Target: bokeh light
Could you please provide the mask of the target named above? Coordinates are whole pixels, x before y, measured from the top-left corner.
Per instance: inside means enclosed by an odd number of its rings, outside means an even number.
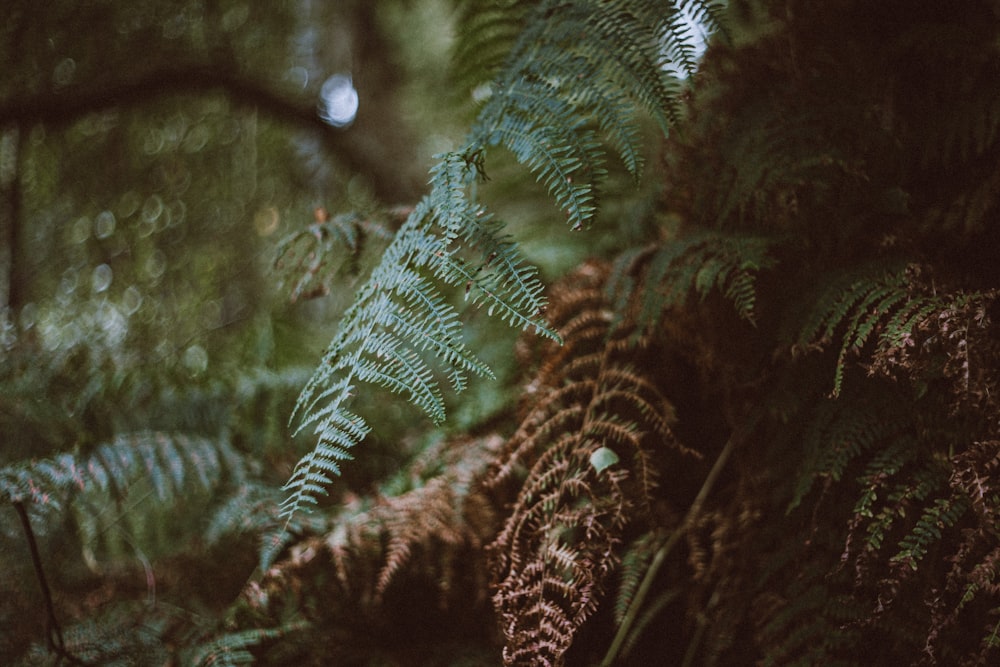
[[[342,74],[337,74],[327,79],[321,89],[319,112],[322,119],[331,125],[337,127],[346,127],[354,121],[359,107],[359,97],[350,76]]]

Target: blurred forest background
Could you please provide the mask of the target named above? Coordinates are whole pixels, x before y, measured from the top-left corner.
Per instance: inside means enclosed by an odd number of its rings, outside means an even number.
[[[431,156],[457,140],[470,102],[450,97],[446,83],[454,8],[447,2],[198,2],[7,2],[0,23],[0,307],[2,464],[70,455],[82,462],[131,450],[156,460],[147,467],[126,457],[105,487],[55,498],[33,525],[64,623],[104,614],[112,628],[127,621],[110,608],[139,598],[157,606],[167,644],[182,646],[216,625],[219,611],[233,601],[257,564],[255,546],[212,533],[213,515],[226,501],[277,503],[293,464],[312,443],[289,435],[291,408],[357,286],[349,280],[333,285],[327,299],[292,298],[298,275],[276,271],[279,242],[325,216],[348,212],[384,218],[387,235],[399,221],[381,211],[415,202],[423,191]],[[8,664],[32,645],[46,647],[47,618],[24,535],[13,510],[4,509],[0,662]],[[387,405],[362,465],[349,468],[344,486],[361,491],[403,466],[412,416]],[[358,116],[326,122],[323,105],[350,105],[352,92],[358,96]],[[354,82],[324,98],[324,82]],[[135,646],[125,646],[119,659],[132,661]],[[165,478],[152,480],[135,470],[154,470]],[[467,419],[481,416],[474,404]]]
[[[1000,6],[995,0],[808,3],[803,0],[494,2],[467,0],[5,1],[0,13],[0,662],[4,664],[197,665],[635,665],[988,664],[1000,654],[1000,348],[996,248],[1000,246]],[[496,215],[548,290],[546,317],[563,345],[492,320],[493,306],[461,310],[462,339],[497,377],[472,379],[463,393],[443,390],[448,419],[436,426],[415,406],[424,375],[360,382],[353,400],[374,427],[311,512],[281,516],[285,485],[317,438],[289,418],[356,294],[421,201],[432,202],[429,220]],[[459,307],[507,257],[485,252],[466,283],[441,301]],[[451,167],[461,174],[454,201],[432,198]]]

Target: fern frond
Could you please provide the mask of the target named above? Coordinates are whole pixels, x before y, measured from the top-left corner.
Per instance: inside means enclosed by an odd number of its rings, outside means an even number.
[[[865,533],[860,548],[862,553],[879,552],[889,532],[905,521],[908,507],[919,504],[944,487],[947,481],[947,470],[940,461],[929,460],[905,474],[898,471],[891,475],[886,469],[876,470],[876,465],[870,465],[868,473],[861,481],[865,490],[855,507],[855,516],[852,522],[852,534],[848,539],[847,553],[851,551],[855,540],[854,536],[863,526]],[[897,476],[896,482],[890,485],[893,475]]]
[[[431,194],[413,210],[342,320],[340,331],[329,347],[320,366],[300,396],[292,419],[301,419],[300,430],[311,423],[320,440],[314,450],[301,460],[285,488],[292,493],[281,509],[286,517],[316,498],[338,472],[337,462],[348,457],[348,450],[371,430],[363,418],[347,409],[357,384],[363,382],[401,393],[437,423],[445,418],[444,402],[428,356],[435,358],[455,390],[464,389],[468,372],[490,377],[492,373],[462,341],[462,327],[457,311],[426,273],[455,288],[464,288],[472,303],[486,305],[490,314],[499,309],[499,318],[523,329],[532,327],[544,333],[549,331],[539,317],[545,306],[534,270],[522,264],[512,243],[499,236],[499,228],[470,203],[463,191],[478,174],[472,157],[449,153],[434,172]],[[477,253],[478,261],[464,259],[462,251]]]
[[[942,539],[942,531],[952,528],[969,508],[968,500],[961,496],[953,496],[949,498],[937,498],[933,504],[926,507],[912,529],[899,543],[899,552],[890,559],[890,561],[904,564],[915,570],[932,545]]]
[[[575,107],[560,99],[553,85],[543,80],[539,82],[516,80],[494,95],[484,108],[481,117],[496,118],[488,129],[482,129],[482,143],[487,146],[502,144],[546,186],[560,210],[564,211],[572,229],[579,230],[587,226],[596,212],[594,182],[605,175],[603,150],[594,132],[586,128]],[[545,119],[544,125],[537,119]]]
[[[357,273],[359,257],[371,240],[381,244],[387,243],[392,236],[390,229],[384,222],[370,217],[363,217],[356,214],[341,214],[329,219],[325,209],[317,209],[316,220],[305,229],[294,233],[282,240],[277,246],[274,267],[278,273],[284,275],[283,282],[294,283],[289,295],[290,302],[326,295],[330,292],[330,283],[344,273]]]
[[[620,626],[632,602],[650,563],[662,542],[662,535],[655,531],[645,533],[630,544],[622,557],[619,572],[620,581],[617,591],[613,610],[616,624]]]
[[[915,380],[923,381],[942,372],[962,379],[967,386],[969,361],[966,357],[970,336],[982,343],[982,350],[994,350],[997,346],[986,332],[989,327],[989,309],[998,296],[996,290],[950,292],[922,284],[919,278],[920,267],[910,266],[886,272],[881,267],[861,269],[857,274],[847,274],[825,284],[822,294],[815,299],[811,312],[804,318],[796,346],[803,349],[822,347],[840,335],[839,350],[834,371],[833,396],[841,395],[848,358],[870,350],[869,372],[890,374],[899,369],[908,371]],[[946,361],[916,361],[915,342],[920,339],[923,347],[932,346],[945,352]],[[976,390],[982,399],[996,380],[983,377],[984,385]],[[916,378],[918,371],[927,377]]]
[[[271,556],[283,552],[279,559],[269,561],[259,587],[276,606],[285,595],[295,595],[302,572],[319,564],[334,576],[324,576],[325,587],[321,593],[343,601],[319,613],[334,612],[334,606],[355,616],[358,604],[368,609],[391,603],[397,587],[404,589],[407,582],[418,581],[431,584],[439,593],[442,606],[470,603],[465,587],[473,580],[477,591],[486,590],[481,546],[496,530],[494,512],[480,482],[504,441],[495,434],[476,438],[464,437],[431,441],[401,474],[383,484],[374,498],[349,500],[336,516],[296,526],[297,537],[289,539],[285,530],[270,535],[278,540]]]
[[[302,622],[294,622],[275,628],[251,629],[224,633],[196,647],[185,656],[185,663],[199,667],[233,667],[253,664],[256,660],[250,649],[272,640],[280,639],[308,626]]]
[[[777,263],[771,252],[777,240],[769,238],[704,233],[665,242],[657,249],[644,251],[640,257],[627,253],[622,255],[616,263],[614,271],[615,278],[608,283],[618,292],[611,296],[620,304],[632,297],[636,291],[640,292],[638,320],[640,326],[655,327],[666,310],[682,306],[692,296],[697,295],[703,299],[715,290],[732,302],[739,317],[753,323],[756,300],[756,282],[758,274],[773,267]],[[642,275],[643,290],[636,290],[631,282],[621,278],[626,273]]]
[[[532,404],[496,463],[486,484],[496,489],[515,483],[517,469],[528,469],[523,483],[518,483],[517,498],[502,531],[490,547],[495,584],[494,605],[500,615],[506,640],[504,655],[506,664],[520,664],[529,657],[558,665],[582,624],[596,609],[608,575],[617,563],[616,553],[625,525],[650,512],[649,495],[655,483],[649,450],[663,444],[681,451],[669,428],[670,408],[649,377],[619,361],[619,338],[629,338],[631,330],[616,330],[598,282],[607,274],[586,268],[570,277],[560,290],[553,290],[552,316],[565,340],[564,348],[573,352],[554,365],[544,350],[539,353],[545,362],[530,386]],[[605,449],[615,453],[611,463],[593,461],[592,454]]]
[[[455,34],[456,38],[452,59],[453,77],[462,95],[474,96],[480,92],[480,87],[489,85],[498,75],[512,47],[523,29],[528,16],[534,8],[534,2],[518,1],[499,3],[492,0],[464,0],[459,3]]]
[[[681,87],[665,73],[668,56],[679,54],[681,68],[693,70],[694,65],[687,40],[677,29],[683,22],[683,13],[675,4],[664,9],[644,2],[606,3],[573,2],[569,3],[541,3],[525,16],[521,6],[515,7],[516,20],[524,27],[514,42],[489,99],[480,112],[469,143],[479,148],[502,143],[545,184],[575,230],[586,227],[595,213],[595,183],[604,175],[604,151],[590,125],[596,125],[611,139],[628,170],[636,175],[641,167],[642,154],[636,122],[636,108],[652,115],[665,134],[677,117]],[[687,2],[688,15],[704,22],[708,33],[718,28],[719,9],[712,2]]]
[[[320,439],[315,449],[300,461],[285,489],[291,493],[282,510],[286,517],[316,498],[337,471],[337,462],[370,429],[363,419],[347,410],[357,382],[367,382],[402,394],[437,422],[445,417],[437,381],[424,353],[434,353],[455,390],[464,388],[468,372],[490,376],[490,371],[461,341],[461,325],[454,310],[427,274],[452,287],[465,287],[467,298],[514,326],[556,337],[541,318],[545,305],[534,269],[523,264],[511,242],[473,200],[470,188],[483,174],[485,150],[501,143],[545,185],[575,230],[588,226],[596,210],[595,185],[604,176],[604,150],[592,123],[608,132],[628,168],[637,174],[642,153],[635,115],[623,111],[640,106],[666,130],[678,94],[662,67],[676,6],[668,13],[642,2],[620,3],[541,3],[527,11],[521,5],[482,17],[475,30],[497,35],[498,45],[506,42],[510,24],[521,27],[462,150],[441,155],[431,175],[430,193],[414,208],[347,312],[317,371],[302,392],[292,418],[300,421],[299,430],[311,424]],[[694,2],[687,8],[714,25],[715,17],[709,3]]]
[[[819,478],[828,478],[834,481],[841,481],[850,465],[866,452],[876,449],[878,462],[875,467],[884,473],[893,465],[899,465],[897,458],[895,463],[878,458],[886,453],[898,454],[893,445],[898,439],[904,449],[907,445],[906,431],[915,416],[900,408],[909,398],[896,397],[882,384],[837,400],[822,399],[811,415],[805,417],[806,427],[802,435],[803,465],[797,476],[797,483],[788,507],[789,512],[799,505]]]
[[[886,272],[881,266],[873,269],[862,269],[859,273],[847,274],[825,283],[823,292],[815,301],[811,312],[804,318],[796,346],[805,349],[823,345],[834,338],[835,332],[840,334],[840,342],[833,382],[833,396],[841,395],[847,356],[859,354],[877,329],[879,339],[896,340],[911,334],[905,327],[914,324],[913,315],[924,311],[928,301],[912,295],[907,269],[897,269]]]
[[[209,489],[218,484],[224,472],[237,481],[245,474],[241,460],[226,439],[213,440],[201,437],[153,432],[120,435],[114,442],[101,445],[88,457],[64,453],[52,458],[13,464],[0,468],[0,497],[6,502],[25,502],[39,509],[46,507],[57,510],[64,499],[83,493],[94,492],[109,493],[118,498],[126,496],[130,485],[142,478],[149,480],[158,499],[165,501],[183,493],[187,485],[196,480],[202,488]]]
[[[793,665],[799,667],[821,664],[849,666],[857,664],[853,660],[840,657],[854,649],[858,633],[848,624],[843,624],[843,620],[854,621],[863,613],[860,605],[849,595],[832,593],[821,578],[824,573],[815,571],[814,566],[802,574],[788,588],[787,596],[776,603],[777,609],[762,619],[758,639],[765,648],[765,656],[760,664],[776,667],[780,665]]]

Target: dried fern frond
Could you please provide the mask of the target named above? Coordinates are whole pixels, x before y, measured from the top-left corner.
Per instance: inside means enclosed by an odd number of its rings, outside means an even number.
[[[613,316],[601,294],[607,268],[589,264],[553,291],[550,313],[570,351],[565,357],[560,349],[541,350],[542,368],[529,386],[530,400],[520,427],[505,446],[486,483],[495,488],[518,486],[512,510],[500,534],[489,548],[495,585],[494,602],[506,640],[505,664],[522,664],[531,660],[560,665],[579,628],[594,613],[604,593],[607,579],[616,566],[624,528],[650,514],[649,504],[655,478],[651,457],[655,451],[679,447],[668,426],[672,409],[651,380],[625,362],[617,341],[631,336],[631,330],[612,327]],[[545,352],[554,353],[561,362],[553,362]]]
[[[398,578],[421,579],[426,576],[434,583],[443,605],[453,604],[459,591],[450,590],[460,571],[466,577],[474,568],[464,560],[481,551],[482,545],[496,531],[494,510],[478,483],[502,445],[502,439],[495,434],[483,437],[446,439],[428,446],[410,466],[406,476],[389,481],[381,494],[371,499],[353,498],[346,503],[339,516],[332,518],[320,534],[297,540],[285,556],[269,568],[259,588],[247,591],[248,595],[279,599],[293,589],[301,573],[322,563],[329,563],[334,574],[332,586],[336,593],[370,610],[379,606]],[[484,578],[477,590],[485,591],[486,583]]]

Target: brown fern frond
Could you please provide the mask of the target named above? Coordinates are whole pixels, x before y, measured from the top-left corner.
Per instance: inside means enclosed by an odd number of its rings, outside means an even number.
[[[911,270],[907,276],[909,293],[908,306],[886,322],[869,365],[870,374],[904,378],[920,383],[945,381],[943,388],[951,397],[950,408],[952,412],[992,414],[1000,407],[1000,369],[995,361],[1000,357],[1000,337],[994,323],[1000,304],[1000,290],[994,289],[976,291],[946,290],[939,285],[930,284],[927,278]],[[992,436],[1000,433],[1000,429],[991,422],[985,425]]]
[[[549,315],[564,341],[563,347],[541,347],[539,371],[529,384],[530,398],[518,429],[505,446],[485,483],[496,491],[523,478],[505,525],[489,548],[494,584],[494,602],[506,640],[505,664],[561,664],[580,627],[593,614],[603,596],[608,575],[617,567],[625,526],[650,513],[650,498],[656,480],[651,455],[660,448],[682,449],[669,429],[673,411],[651,377],[624,361],[636,352],[636,344],[619,345],[633,333],[626,323],[616,320],[605,300],[602,285],[608,270],[591,262],[552,291]],[[613,452],[610,465],[594,462],[598,450]]]
[[[949,481],[952,491],[969,502],[972,518],[961,531],[957,548],[944,560],[952,565],[946,574],[943,590],[937,590],[935,598],[928,606],[928,624],[925,651],[930,656],[940,656],[942,648],[959,641],[966,645],[979,640],[979,651],[969,651],[965,664],[987,664],[1000,653],[1000,645],[997,641],[997,626],[996,611],[1000,606],[1000,480],[1000,441],[977,442],[952,459],[952,473]],[[986,623],[977,628],[972,624],[985,619]]]
[[[502,438],[496,434],[478,438],[466,437],[446,440],[428,447],[408,468],[409,478],[393,482],[410,488],[402,492],[379,495],[374,499],[348,498],[340,515],[333,519],[326,533],[302,539],[290,549],[289,554],[268,571],[261,586],[266,598],[279,598],[295,590],[300,580],[318,568],[332,570],[334,594],[361,606],[366,611],[377,608],[396,581],[405,577],[429,581],[437,588],[442,606],[455,602],[454,582],[459,578],[459,564],[465,574],[479,577],[485,568],[468,561],[469,555],[480,553],[483,545],[496,531],[494,510],[479,482],[503,443]],[[485,578],[473,587],[479,592],[486,592]]]

